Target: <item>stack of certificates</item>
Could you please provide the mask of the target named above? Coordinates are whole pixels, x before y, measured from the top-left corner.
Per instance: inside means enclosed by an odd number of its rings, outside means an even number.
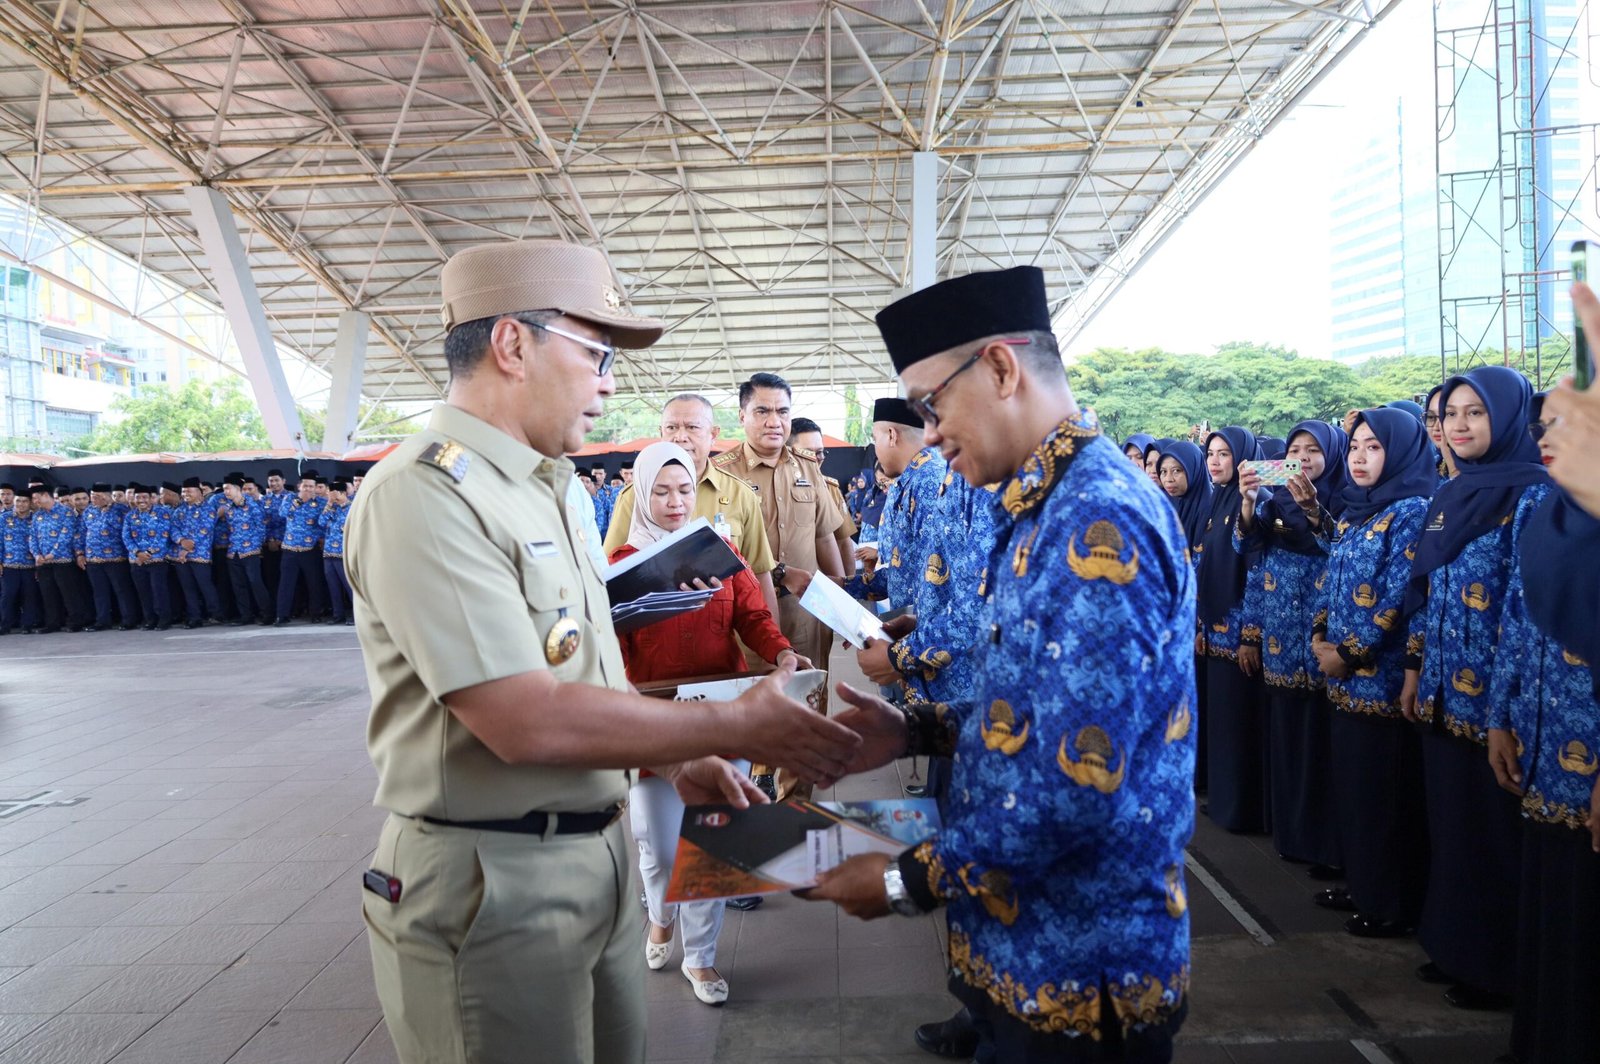
[[[633,600],[617,604],[611,610],[613,626],[618,635],[703,607],[715,593],[716,588],[703,590],[654,591]]]

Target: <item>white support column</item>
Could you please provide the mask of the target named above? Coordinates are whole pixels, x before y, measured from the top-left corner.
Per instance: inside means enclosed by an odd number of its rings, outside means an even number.
[[[910,216],[910,267],[909,290],[918,291],[933,284],[936,280],[937,266],[936,244],[938,225],[937,187],[938,158],[935,152],[915,152],[912,157],[912,198]]]
[[[304,450],[308,444],[265,317],[264,308],[252,278],[234,216],[225,198],[217,190],[203,186],[190,186],[185,193],[213,282],[233,331],[254,396],[261,411],[271,445],[275,448]]]
[[[331,389],[326,415],[324,438],[321,445],[322,450],[342,453],[353,447],[353,437],[358,425],[359,407],[370,321],[366,313],[347,309],[340,314],[334,354],[331,366]]]

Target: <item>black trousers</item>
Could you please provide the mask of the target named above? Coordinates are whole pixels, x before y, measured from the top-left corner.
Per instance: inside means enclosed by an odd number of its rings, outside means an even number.
[[[195,623],[204,616],[217,621],[224,617],[212,567],[209,563],[199,561],[177,562],[174,566],[185,603],[187,620]]]
[[[351,591],[344,568],[342,556],[325,557],[322,562],[323,572],[327,586],[333,619],[338,622],[350,620],[353,616],[353,604]]]
[[[7,568],[0,575],[0,633],[19,625],[24,628],[34,628],[42,624],[40,590],[35,569]]]
[[[1074,1037],[1037,1031],[995,1005],[985,991],[976,990],[957,977],[949,980],[950,992],[967,1007],[979,1042],[973,1064],[1168,1064],[1173,1060],[1174,1040],[1187,1014],[1187,1003],[1167,1024],[1124,1032],[1104,986],[1101,992],[1102,1009],[1099,1040],[1085,1034]]]
[[[276,589],[280,586],[282,567],[282,557],[281,548],[274,550],[264,547],[261,555],[263,580],[269,591],[276,593]]]
[[[154,561],[144,564],[131,565],[131,578],[139,600],[144,623],[149,626],[171,624],[172,614],[169,593],[169,579],[168,566],[165,561]]]
[[[1515,991],[1518,890],[1522,869],[1520,849],[1522,834],[1519,799],[1498,786],[1484,747],[1438,729],[1423,732],[1422,743],[1430,859],[1427,893],[1418,932],[1419,942],[1438,967],[1455,979],[1492,992],[1509,995]]]
[[[1589,831],[1524,819],[1521,858],[1516,1000],[1512,1031],[1512,1047],[1519,1064],[1597,1064],[1600,1060],[1600,976],[1600,856],[1592,851]]]
[[[1269,723],[1272,829],[1275,848],[1285,858],[1336,867],[1342,866],[1333,800],[1331,734],[1331,707],[1322,693],[1266,686]]]
[[[242,620],[252,619],[251,604],[255,605],[253,617],[265,621],[271,618],[272,602],[264,583],[261,571],[261,559],[259,554],[246,557],[232,557],[228,559],[229,571],[234,600],[239,610],[238,618]]]
[[[1234,661],[1212,655],[1207,657],[1202,681],[1206,691],[1206,715],[1202,722],[1207,737],[1208,815],[1215,824],[1232,833],[1259,833],[1270,829],[1268,808],[1269,772],[1267,761],[1267,724],[1260,676],[1246,676]]]
[[[221,616],[226,619],[249,618],[248,597],[241,605],[234,594],[228,555],[225,548],[213,548],[211,555],[212,563],[212,576],[218,598],[221,604]]]
[[[288,620],[293,614],[296,588],[303,582],[306,590],[309,617],[315,618],[325,610],[325,602],[323,592],[326,578],[319,560],[313,552],[283,549],[280,554],[281,575],[277,587],[276,617],[281,620]]]
[[[1331,739],[1334,793],[1341,849],[1350,893],[1361,915],[1414,928],[1420,919],[1428,867],[1428,845],[1420,744],[1416,728],[1402,719],[1335,710],[1332,714]]]
[[[113,626],[113,605],[115,609],[116,623],[131,625],[138,621],[138,609],[134,587],[126,560],[113,562],[90,562],[85,570],[91,587],[94,612],[94,623],[102,629]]]
[[[46,615],[46,628],[57,629],[64,625],[73,628],[83,628],[91,623],[91,611],[84,591],[85,585],[82,575],[73,562],[46,564],[38,567],[37,572]]]

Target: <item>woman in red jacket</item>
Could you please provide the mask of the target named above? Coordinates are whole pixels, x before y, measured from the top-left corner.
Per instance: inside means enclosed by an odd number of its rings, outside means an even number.
[[[717,583],[717,592],[704,607],[619,636],[628,678],[636,684],[743,671],[746,663],[736,636],[763,659],[781,666],[786,656],[795,656],[798,668],[809,669],[812,663],[796,653],[776,626],[753,574],[746,567],[725,583]],[[683,807],[671,785],[656,776],[643,776],[634,788],[629,808],[651,920],[645,946],[647,965],[657,971],[668,963],[675,922],[681,925],[684,948],[683,972],[700,1002],[721,1006],[728,998],[728,985],[714,968],[716,945],[726,905],[721,900],[667,906],[664,898],[674,858]],[[684,527],[692,517],[697,492],[693,460],[681,447],[665,441],[647,446],[635,461],[633,488],[636,497],[627,543],[611,555],[613,564]]]

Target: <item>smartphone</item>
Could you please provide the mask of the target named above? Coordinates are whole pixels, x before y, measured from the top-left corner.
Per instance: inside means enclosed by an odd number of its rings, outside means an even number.
[[[1276,460],[1256,460],[1241,464],[1241,468],[1248,467],[1255,472],[1264,486],[1286,486],[1290,480],[1302,472],[1302,462],[1298,459],[1278,459]]]
[[[1575,309],[1572,346],[1574,387],[1584,391],[1589,387],[1594,375],[1594,369],[1583,329]],[[1571,267],[1573,282],[1587,282],[1587,265],[1588,242],[1580,240],[1571,244]]]

